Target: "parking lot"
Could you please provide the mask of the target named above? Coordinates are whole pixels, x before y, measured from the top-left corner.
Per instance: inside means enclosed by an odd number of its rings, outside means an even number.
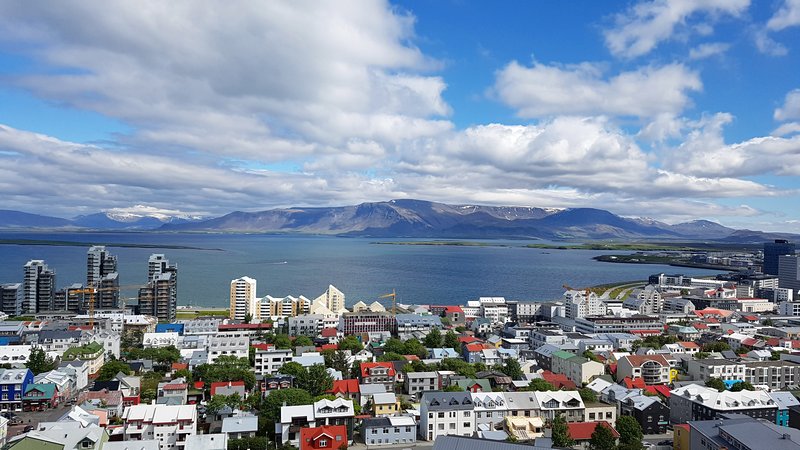
[[[58,406],[60,407],[39,412],[15,412],[16,417],[22,421],[22,423],[18,425],[9,425],[8,430],[8,437],[10,438],[24,432],[25,427],[29,425],[34,426],[41,422],[49,422],[56,421],[69,411],[69,407],[63,406]]]

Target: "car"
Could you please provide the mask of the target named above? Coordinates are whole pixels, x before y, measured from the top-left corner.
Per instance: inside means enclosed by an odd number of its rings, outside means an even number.
[[[658,441],[658,445],[670,446],[673,445],[673,441],[671,440],[664,440],[659,442]]]
[[[26,433],[32,431],[34,428],[34,426],[30,425],[25,426],[23,433],[24,432]]]
[[[13,417],[15,418],[9,419],[9,424],[12,425],[19,425],[23,424],[23,421],[17,417]]]

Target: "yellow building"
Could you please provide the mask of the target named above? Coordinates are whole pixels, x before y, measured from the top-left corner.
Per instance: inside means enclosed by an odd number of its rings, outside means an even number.
[[[690,430],[688,424],[677,424],[674,426],[673,439],[673,450],[690,450]]]
[[[394,393],[379,393],[373,395],[373,413],[375,417],[390,416],[399,413],[400,409],[400,401]]]

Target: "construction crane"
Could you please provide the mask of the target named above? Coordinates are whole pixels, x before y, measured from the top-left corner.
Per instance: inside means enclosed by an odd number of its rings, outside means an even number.
[[[396,293],[394,288],[390,294],[386,294],[378,297],[379,299],[390,298],[392,299],[392,315],[396,317]]]
[[[85,294],[89,294],[88,307],[89,325],[93,330],[94,326],[94,316],[95,298],[95,294],[101,292],[119,291],[123,289],[131,289],[135,288],[138,289],[144,287],[143,285],[124,285],[120,286],[116,286],[103,288],[97,288],[93,287],[70,290],[71,293]]]

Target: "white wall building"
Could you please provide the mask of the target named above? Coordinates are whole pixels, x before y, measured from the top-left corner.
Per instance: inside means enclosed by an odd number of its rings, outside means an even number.
[[[196,405],[159,405],[153,404],[145,405],[141,404],[127,407],[122,413],[124,440],[155,440],[159,442],[160,450],[181,450],[185,448],[187,436],[196,435],[197,415]]]
[[[606,305],[599,298],[594,292],[589,292],[587,297],[586,291],[569,290],[564,293],[565,302],[564,311],[565,318],[573,319],[583,318],[587,316],[599,316],[606,315],[607,311]]]
[[[249,358],[249,336],[244,332],[235,331],[237,332],[222,332],[208,338],[208,363],[213,363],[220,356],[226,355],[241,358]]]
[[[244,321],[247,315],[252,319],[259,319],[261,310],[259,302],[256,296],[257,281],[249,277],[245,276],[240,278],[232,280],[230,284],[230,318],[239,321]]]
[[[178,332],[165,332],[161,333],[149,332],[143,334],[143,342],[142,344],[144,348],[159,348],[171,346],[178,347],[180,337]]]
[[[275,349],[270,350],[257,350],[255,354],[255,365],[254,370],[257,375],[269,375],[277,373],[280,368],[286,363],[292,361],[293,357],[291,350]]]

